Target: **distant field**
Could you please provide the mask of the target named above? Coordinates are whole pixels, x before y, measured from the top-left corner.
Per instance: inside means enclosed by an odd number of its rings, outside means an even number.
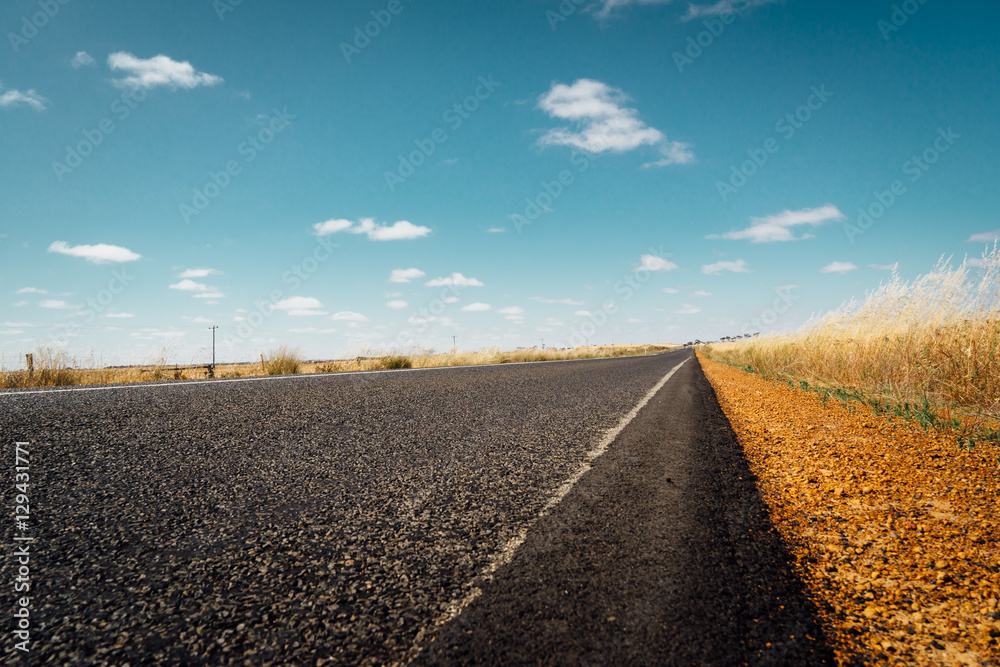
[[[521,348],[509,351],[495,348],[472,352],[426,353],[408,355],[372,352],[351,359],[329,360],[303,360],[297,351],[284,347],[262,354],[258,361],[215,365],[214,377],[229,378],[274,375],[320,373],[455,366],[611,357],[635,356],[677,349],[681,346],[670,344],[645,345],[591,346],[560,349]],[[54,386],[106,384],[208,378],[208,365],[182,365],[158,364],[97,368],[82,368],[63,353],[41,350],[33,353],[33,372],[22,370],[0,372],[0,389]]]

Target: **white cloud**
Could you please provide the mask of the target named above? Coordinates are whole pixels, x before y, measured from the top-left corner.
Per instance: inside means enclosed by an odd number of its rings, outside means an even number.
[[[320,223],[315,223],[313,227],[317,236],[324,236],[344,231],[350,230],[354,224],[352,221],[344,219],[333,219]]]
[[[375,222],[373,218],[362,218],[357,223],[343,219],[333,219],[322,223],[318,223],[313,226],[316,236],[324,236],[341,232],[367,235],[369,240],[378,241],[407,240],[419,238],[430,234],[432,230],[428,227],[415,225],[408,221],[398,221],[390,225]]]
[[[207,285],[188,279],[184,279],[176,283],[169,285],[169,289],[172,289],[184,291],[205,292],[209,291],[210,289]]]
[[[25,287],[20,289],[15,293],[19,294],[48,294],[47,290],[31,287]]]
[[[845,274],[858,268],[856,265],[850,262],[834,261],[820,269],[820,273],[832,273]]]
[[[506,228],[500,227],[494,227],[486,230],[488,234],[489,233],[502,233],[506,231]]]
[[[408,304],[406,301],[400,300],[392,300],[388,302],[387,301],[386,306],[391,309],[399,310],[407,308]]]
[[[39,303],[40,308],[53,309],[66,309],[74,307],[63,300],[55,299],[51,299],[47,300],[44,300]]]
[[[980,258],[967,258],[965,263],[969,266],[976,268],[983,268],[986,266],[986,262]]]
[[[363,322],[368,321],[369,318],[360,313],[349,311],[340,311],[331,316],[331,320],[339,321],[358,322]]]
[[[574,312],[574,316],[590,316],[591,312],[587,310],[578,310]]]
[[[457,297],[453,296],[447,296],[442,299],[442,300],[445,304],[449,304],[456,303],[461,300]]]
[[[338,330],[335,328],[326,328],[322,329],[314,327],[307,327],[303,328],[292,328],[285,330],[289,333],[297,334],[310,333],[319,333],[323,334],[334,333]]]
[[[491,305],[489,304],[479,302],[475,302],[462,307],[461,310],[465,312],[483,312],[491,310]]]
[[[670,294],[675,294],[679,293],[679,290],[675,288],[666,287],[661,289],[662,292]]]
[[[517,323],[523,323],[525,310],[518,306],[507,306],[509,307],[498,308],[495,312],[504,316],[505,319]]]
[[[643,270],[655,272],[658,271],[669,271],[677,269],[678,265],[673,262],[651,254],[643,254],[640,259],[640,264],[636,271]]]
[[[673,311],[674,314],[697,314],[703,311],[701,308],[690,304],[682,304],[681,307]]]
[[[164,55],[158,55],[148,59],[140,59],[128,52],[118,52],[109,54],[107,64],[112,71],[121,71],[127,74],[126,78],[112,80],[116,86],[140,89],[149,89],[161,86],[167,86],[173,89],[182,88],[191,89],[201,85],[213,86],[223,82],[222,78],[214,75],[196,71],[189,61],[178,62]]]
[[[196,324],[211,324],[214,320],[201,316],[183,316],[180,318],[189,321]]]
[[[407,268],[403,269],[393,269],[388,282],[399,283],[407,283],[412,280],[421,278],[426,275],[424,271],[414,268]]]
[[[558,128],[550,130],[539,139],[538,143],[543,146],[568,146],[595,153],[608,151],[620,153],[632,150],[644,145],[659,147],[665,158],[649,165],[683,164],[695,160],[690,147],[678,142],[669,142],[662,132],[645,124],[638,116],[637,110],[623,105],[629,100],[624,92],[593,79],[580,79],[570,85],[554,83],[548,92],[540,96],[537,107],[552,117],[576,123],[576,128]]]
[[[601,20],[606,19],[618,10],[636,4],[648,5],[667,4],[673,0],[600,0],[601,8],[594,12],[595,17]]]
[[[112,262],[121,263],[139,260],[142,256],[126,248],[118,246],[105,244],[70,246],[62,241],[55,241],[49,246],[48,251],[71,256],[80,257],[91,263],[100,264]]]
[[[868,267],[873,269],[880,270],[895,271],[898,267],[898,262],[893,264],[869,264]]]
[[[474,278],[468,278],[459,272],[455,272],[451,276],[441,277],[428,281],[425,285],[429,287],[450,286],[461,286],[465,287],[480,286],[485,286],[482,282]]]
[[[289,316],[297,317],[306,316],[318,316],[326,314],[321,301],[312,297],[294,296],[282,300],[270,307],[273,310],[285,311]]]
[[[582,305],[586,302],[574,300],[570,298],[554,299],[537,296],[534,296],[527,299],[547,304],[560,304],[574,306]]]
[[[203,278],[212,275],[220,274],[221,272],[217,270],[209,268],[197,268],[193,269],[188,269],[182,272],[178,277],[187,279],[190,278]]]
[[[745,273],[750,272],[744,260],[740,259],[735,261],[723,261],[701,266],[702,273],[718,275],[725,271],[736,273]]]
[[[678,164],[688,164],[695,161],[695,156],[689,144],[683,142],[671,141],[665,141],[660,144],[659,148],[663,156],[661,159],[643,164],[642,168],[663,167]]]
[[[0,108],[12,108],[22,104],[29,106],[39,111],[45,110],[48,100],[41,96],[33,89],[23,92],[15,89],[11,89],[4,91],[2,85],[0,85]]]
[[[965,241],[968,243],[988,243],[1000,241],[1000,229],[991,231],[973,234]]]
[[[190,277],[200,277],[220,272],[210,269],[190,269],[185,271],[181,275],[182,279],[179,282],[169,285],[168,288],[182,291],[194,292],[193,298],[210,300],[223,298],[226,296],[215,287],[191,280]]]
[[[800,225],[819,226],[829,221],[843,219],[844,215],[834,205],[828,204],[822,207],[795,211],[787,210],[778,214],[761,218],[753,217],[749,228],[731,231],[724,234],[712,234],[707,236],[708,239],[728,239],[733,240],[748,239],[754,243],[763,243],[793,241],[814,238],[813,234],[804,234],[799,237],[794,237],[792,228]]]
[[[15,307],[22,307],[28,304],[29,302],[25,300],[21,300],[23,301],[14,302],[12,305]]]
[[[111,319],[128,319],[136,317],[133,313],[116,312],[114,313],[108,313],[102,316]]]
[[[720,0],[712,5],[698,5],[690,4],[687,12],[682,18],[683,21],[689,21],[699,17],[735,13],[745,12],[755,8],[777,2],[779,0]]]
[[[407,221],[399,221],[391,225],[376,224],[372,219],[362,219],[357,230],[350,230],[354,233],[365,233],[370,240],[380,241],[397,240],[406,240],[418,238],[428,235],[431,231],[429,227],[415,225]]]
[[[95,59],[86,52],[84,51],[78,51],[71,61],[71,66],[76,69],[81,67],[88,66],[95,64]]]
[[[713,294],[709,292],[704,290],[697,290],[691,294],[691,296],[698,297],[709,297]]]
[[[17,335],[25,333],[24,329],[0,329],[0,335]]]

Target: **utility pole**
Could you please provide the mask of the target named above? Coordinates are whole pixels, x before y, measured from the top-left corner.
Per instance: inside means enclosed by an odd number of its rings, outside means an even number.
[[[545,348],[544,340],[542,337],[541,342],[541,348],[544,352]]]
[[[453,341],[453,352],[457,352],[457,335],[452,335]]]
[[[214,377],[214,373],[216,362],[216,351],[215,347],[216,337],[216,331],[218,328],[217,324],[212,326],[208,328],[212,331],[212,363],[209,369],[208,375],[210,378]]]

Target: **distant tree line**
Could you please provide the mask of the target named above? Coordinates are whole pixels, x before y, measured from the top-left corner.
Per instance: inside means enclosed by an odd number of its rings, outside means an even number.
[[[759,336],[759,332],[751,334],[750,333],[734,336],[725,336],[720,338],[719,341],[725,342],[730,342]],[[718,341],[703,341],[697,338],[696,340],[687,342],[684,346],[691,346],[704,344]]]

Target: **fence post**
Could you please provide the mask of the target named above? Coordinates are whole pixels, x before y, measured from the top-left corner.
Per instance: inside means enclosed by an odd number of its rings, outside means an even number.
[[[27,369],[29,378],[33,376],[34,369],[33,360],[33,354],[29,353],[26,356]]]

